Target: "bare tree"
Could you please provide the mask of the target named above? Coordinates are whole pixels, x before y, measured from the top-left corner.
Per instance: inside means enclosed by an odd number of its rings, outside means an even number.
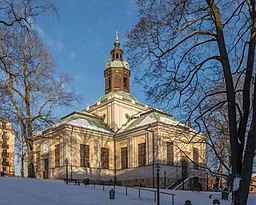
[[[1,77],[2,81],[1,86],[1,99],[3,103],[0,110],[1,114],[14,122],[17,132],[21,133],[19,137],[22,162],[23,165],[24,155],[23,143],[26,142],[26,154],[28,154],[29,177],[34,177],[33,160],[33,150],[32,137],[35,132],[41,130],[46,126],[53,122],[55,118],[53,114],[59,106],[69,106],[72,101],[78,99],[78,96],[70,90],[65,90],[66,86],[70,79],[67,75],[58,76],[54,74],[54,64],[49,52],[40,41],[38,37],[37,22],[38,18],[46,14],[53,13],[57,13],[54,5],[51,0],[23,0],[19,1],[13,0],[2,0],[0,10],[0,59]]]
[[[50,12],[56,12],[56,8],[51,0],[18,0],[20,1],[14,0],[1,0],[0,15],[0,27],[11,27],[15,25],[22,27],[29,31],[33,31],[33,25],[36,21],[37,17]]]
[[[13,109],[11,109],[16,116],[22,133],[21,135],[25,140],[28,159],[28,177],[34,177],[33,146],[33,137],[36,132],[44,129],[55,121],[56,119],[55,113],[57,108],[64,106],[71,106],[71,103],[79,99],[77,94],[72,90],[67,87],[70,78],[66,75],[57,76],[54,72],[54,63],[49,52],[37,36],[33,35],[29,35],[25,32],[17,36],[16,40],[11,41],[13,46],[6,45],[6,49],[7,53],[13,53],[2,61],[3,72],[2,73],[2,77],[5,81],[3,88],[7,93],[8,98],[10,101]]]
[[[227,125],[231,154],[231,173],[235,179],[234,194],[234,205],[246,205],[251,177],[253,161],[256,145],[256,94],[255,71],[254,65],[255,60],[256,13],[255,0],[240,0],[236,1],[228,0],[223,1],[207,0],[138,0],[140,20],[128,35],[127,49],[133,66],[148,64],[139,71],[140,81],[145,83],[147,93],[153,103],[160,102],[167,106],[184,108],[181,114],[188,114],[202,129],[203,119],[207,115],[219,117],[219,110],[227,108]],[[241,96],[242,101],[239,105],[239,96]],[[204,128],[210,128],[206,123]],[[218,100],[214,102],[212,96]],[[238,85],[242,85],[242,90]]]

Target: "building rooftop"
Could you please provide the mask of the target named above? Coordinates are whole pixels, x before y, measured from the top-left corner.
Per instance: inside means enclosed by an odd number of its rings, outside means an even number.
[[[82,111],[83,112],[74,112],[62,118],[61,119],[59,122],[52,126],[55,127],[56,127],[64,124],[82,128],[86,128],[91,130],[100,131],[98,132],[112,133],[108,126],[104,124],[104,122],[98,117],[86,112]]]
[[[111,92],[107,94],[106,94],[99,99],[98,101],[102,101],[113,95],[116,95],[114,94],[121,96],[123,99],[131,101],[135,101],[135,102],[139,103],[139,102],[136,98],[132,96],[128,93],[123,91],[113,91],[115,92]]]
[[[130,121],[125,125],[123,127],[120,131],[120,132],[129,130],[147,125],[149,125],[155,123],[163,123],[169,125],[177,126],[178,125],[185,126],[185,125],[181,123],[172,117],[172,116],[161,111],[156,109],[151,109],[151,110],[138,114],[132,117]]]

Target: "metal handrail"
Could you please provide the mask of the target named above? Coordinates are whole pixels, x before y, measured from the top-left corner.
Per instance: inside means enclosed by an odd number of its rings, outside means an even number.
[[[140,187],[128,187],[131,188],[138,189],[139,191],[139,199],[140,197],[140,190],[152,192],[154,192],[154,201],[156,201],[156,192],[158,191],[155,190],[142,188]],[[175,205],[174,200],[175,194],[170,193],[161,191],[158,193],[172,196],[172,205]]]

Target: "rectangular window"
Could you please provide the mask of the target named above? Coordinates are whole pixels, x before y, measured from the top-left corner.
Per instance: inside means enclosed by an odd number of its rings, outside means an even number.
[[[199,152],[198,148],[193,148],[193,155],[194,169],[198,169],[199,157]]]
[[[127,147],[123,147],[122,149],[121,147],[121,168],[123,169],[128,168],[128,154]]]
[[[170,166],[174,165],[174,147],[172,142],[167,142],[167,165],[172,165]]]
[[[9,147],[8,143],[7,138],[3,138],[2,147],[4,149],[8,149]]]
[[[3,158],[2,163],[3,166],[9,166],[9,162],[7,158]]]
[[[89,145],[81,144],[80,145],[80,166],[83,167],[90,167],[89,160]]]
[[[2,122],[2,129],[6,129],[6,125],[7,123],[6,122]]]
[[[3,140],[3,144],[6,145],[8,144],[7,141],[8,140],[4,138]]]
[[[8,140],[7,133],[8,132],[3,132],[3,134],[2,138],[6,140]]]
[[[101,148],[101,167],[104,169],[109,169],[109,149],[107,148]]]
[[[2,155],[2,157],[9,157],[9,152],[8,154],[7,150],[3,150]]]
[[[126,77],[124,77],[124,87],[127,88],[128,86],[128,81]]]
[[[138,166],[145,166],[146,162],[146,144],[144,143],[140,143],[142,144],[138,144]]]
[[[108,88],[111,88],[111,77],[108,77]]]
[[[55,145],[55,167],[59,167],[60,165],[60,144],[56,144],[58,145]]]

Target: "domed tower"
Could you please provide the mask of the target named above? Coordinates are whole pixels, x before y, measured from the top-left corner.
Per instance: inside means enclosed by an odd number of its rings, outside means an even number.
[[[123,91],[129,93],[130,93],[130,72],[127,61],[126,60],[122,61],[123,53],[123,52],[121,48],[120,49],[120,44],[118,40],[118,32],[116,32],[116,38],[115,40],[114,47],[111,52],[112,60],[108,60],[104,73],[105,79],[105,94],[107,94],[111,92],[119,91]]]

